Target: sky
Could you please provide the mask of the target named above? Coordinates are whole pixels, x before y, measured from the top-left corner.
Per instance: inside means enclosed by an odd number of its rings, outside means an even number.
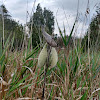
[[[17,21],[18,21],[24,25],[29,19],[32,14],[32,9],[34,8],[35,10],[37,5],[39,2],[42,8],[46,7],[48,9],[52,11],[55,17],[55,28],[54,33],[60,35],[58,29],[56,21],[57,19],[58,24],[62,31],[64,30],[64,26],[66,30],[66,34],[69,35],[71,31],[73,24],[74,24],[77,13],[78,11],[78,22],[76,24],[75,29],[73,35],[77,36],[78,37],[83,37],[86,32],[87,28],[89,27],[89,23],[90,23],[92,17],[96,15],[95,10],[96,10],[96,6],[100,1],[98,0],[0,0],[0,4],[4,3],[3,4],[5,5],[12,17],[14,19]],[[89,9],[89,14],[86,13],[87,6]],[[27,10],[29,14],[27,15],[27,14]],[[27,16],[26,18],[26,14]]]

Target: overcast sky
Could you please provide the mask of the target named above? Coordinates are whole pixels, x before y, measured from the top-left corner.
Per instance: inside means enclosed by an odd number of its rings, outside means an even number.
[[[88,0],[40,0],[36,0],[35,7],[36,9],[37,4],[40,3],[42,8],[46,7],[48,9],[52,11],[53,11],[55,18],[56,19],[57,19],[59,25],[62,30],[63,30],[63,29],[65,25],[66,30],[66,34],[70,34],[70,33],[72,26],[74,23],[76,16],[77,12],[78,2],[79,1],[79,6],[78,10],[79,16],[79,20],[76,26],[75,34],[80,37],[84,35],[86,30],[87,29],[91,18],[96,14],[95,12],[96,6],[100,1],[98,0],[89,0],[89,5],[90,11],[89,15],[85,16]],[[32,9],[34,4],[34,0],[5,0],[0,0],[0,4],[2,4],[2,1],[3,1],[3,2],[10,13],[13,19],[16,19],[14,20],[21,22],[19,23],[25,24],[26,22],[26,13],[28,10],[29,14],[30,15],[31,15]],[[58,29],[56,23],[55,24],[55,31],[53,31],[57,34],[59,34]],[[28,16],[28,20],[30,17],[30,16]]]

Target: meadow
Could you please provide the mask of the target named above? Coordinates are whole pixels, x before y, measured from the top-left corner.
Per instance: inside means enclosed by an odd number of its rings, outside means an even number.
[[[81,45],[75,44],[73,48],[70,47],[70,45],[65,46],[61,48],[62,47],[56,48],[58,55],[58,60],[57,65],[53,68],[49,68],[47,72],[46,78],[45,95],[45,99],[48,100],[99,100],[100,98],[100,51],[97,52],[93,51],[87,52],[89,51],[84,52],[80,46]],[[42,48],[38,45],[34,48],[31,51],[30,46],[30,41],[28,44],[28,48],[26,49],[21,50],[17,51],[17,50],[12,51],[13,38],[11,41],[8,37],[8,40],[6,41],[4,49],[0,48],[0,77],[1,81],[0,90],[0,100],[27,100],[33,99],[34,100],[42,100],[42,95],[44,76],[44,67],[39,68],[37,65],[39,52],[40,52]]]
[[[82,28],[80,25],[81,21],[80,18],[79,7],[77,7],[77,12],[76,17],[69,35],[67,36],[66,37],[67,33],[64,25],[63,32],[61,29],[59,25],[59,20],[55,19],[54,20],[53,12],[49,11],[51,10],[43,9],[43,11],[39,3],[36,10],[36,12],[33,11],[29,22],[27,22],[25,27],[27,26],[29,30],[30,34],[26,32],[25,31],[24,26],[13,20],[9,15],[8,11],[4,5],[3,4],[1,8],[3,8],[5,12],[1,13],[0,18],[0,33],[1,31],[0,38],[0,100],[100,100],[100,33],[100,7],[98,6],[97,6],[99,9],[97,9],[97,15],[90,20],[89,0],[88,1],[88,2],[86,10],[84,13],[83,18]],[[46,58],[46,62],[43,66],[39,67],[38,68],[39,55],[41,51],[42,51],[46,41],[49,48],[52,46],[47,42],[50,39],[45,37],[49,35],[51,36],[54,30],[54,22],[56,22],[60,37],[56,37],[55,42],[60,44],[60,47],[59,45],[55,47],[56,51],[57,51],[58,59],[56,66],[52,67],[51,67],[49,63],[48,65],[49,57]],[[77,38],[73,35],[79,32],[79,26],[82,29],[80,34],[82,35],[84,30],[86,33],[84,37]],[[45,30],[48,34],[43,35],[42,28],[43,24],[45,26]],[[86,31],[85,27],[88,23],[89,24],[88,28]],[[44,60],[44,56],[40,59]],[[35,3],[32,7],[34,8]],[[27,20],[27,15],[26,18]],[[51,30],[48,29],[50,28]]]

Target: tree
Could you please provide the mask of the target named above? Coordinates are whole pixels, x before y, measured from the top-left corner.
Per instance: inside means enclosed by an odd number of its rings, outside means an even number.
[[[13,36],[15,37],[13,46],[15,47],[13,48],[21,48],[22,43],[23,39],[23,34],[24,36],[23,30],[23,26],[21,25],[17,22],[12,19],[10,15],[8,10],[6,9],[5,5],[1,5],[0,8],[0,39],[2,38],[3,40],[3,33],[2,35],[3,31],[3,26],[4,28],[4,33],[5,37],[4,40],[6,41],[9,36],[11,35],[11,39],[10,37],[11,40]],[[2,19],[2,15],[3,15],[4,21],[3,23]],[[4,23],[4,27],[3,25]],[[0,41],[1,43],[1,40]]]
[[[88,46],[87,47],[88,41],[88,33],[90,33],[90,47],[93,51],[93,48],[95,50],[100,49],[100,6],[97,6],[97,11],[96,9],[97,15],[96,16],[92,18],[89,28],[86,35],[83,40],[82,43],[83,45],[84,43],[83,42],[87,43],[85,45],[86,49]]]
[[[46,9],[45,7],[44,9],[44,13],[43,11],[44,19],[44,24],[45,24],[47,28],[47,32],[50,34],[52,34],[54,30],[54,19],[53,12],[51,12],[51,11]]]
[[[31,24],[33,19],[33,23],[32,28],[33,28],[32,33],[32,43],[33,47],[34,47],[41,42],[41,37],[42,39],[41,32],[41,26],[44,25],[44,21],[42,8],[41,8],[40,4],[38,4],[36,10],[36,11],[33,15],[31,19]]]
[[[36,11],[33,15],[29,23],[30,23],[30,28],[31,26],[32,21],[33,19],[32,32],[32,44],[34,48],[37,44],[38,44],[42,42],[43,38],[42,34],[41,33],[41,27],[44,26],[45,26],[46,30],[49,34],[52,34],[54,30],[54,19],[53,12],[51,12],[51,11],[46,9],[45,7],[43,11],[40,5],[41,4],[38,4],[36,10]]]
[[[11,15],[9,15],[9,12],[6,8],[4,4],[3,3],[0,7],[0,13],[3,14],[5,19],[10,18],[11,18]]]

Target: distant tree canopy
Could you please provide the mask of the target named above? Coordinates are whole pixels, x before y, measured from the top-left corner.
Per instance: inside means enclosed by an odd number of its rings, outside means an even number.
[[[9,36],[11,35],[11,39],[14,35],[15,38],[14,41],[14,45],[13,43],[15,49],[16,48],[21,47],[23,39],[23,34],[24,36],[23,31],[23,26],[21,25],[17,22],[12,19],[10,13],[9,15],[9,11],[6,9],[5,5],[1,5],[0,8],[0,43],[3,36],[3,17],[4,19],[4,33],[5,39],[4,37],[5,41],[6,41]]]
[[[53,12],[51,12],[51,11],[46,9],[45,7],[44,10],[41,8],[40,4],[38,4],[36,10],[36,11],[33,15],[30,21],[30,26],[32,22],[32,39],[33,47],[35,47],[38,43],[42,42],[43,38],[41,32],[41,26],[43,26],[44,25],[46,29],[46,31],[50,34],[52,34],[54,30],[54,19]]]
[[[92,18],[92,20],[90,24],[90,26],[85,37],[84,36],[83,42],[87,43],[85,45],[86,49],[87,48],[88,42],[88,33],[90,33],[90,48],[93,49],[100,49],[100,8],[98,5],[97,7],[97,11],[96,9],[97,15],[96,16]]]

